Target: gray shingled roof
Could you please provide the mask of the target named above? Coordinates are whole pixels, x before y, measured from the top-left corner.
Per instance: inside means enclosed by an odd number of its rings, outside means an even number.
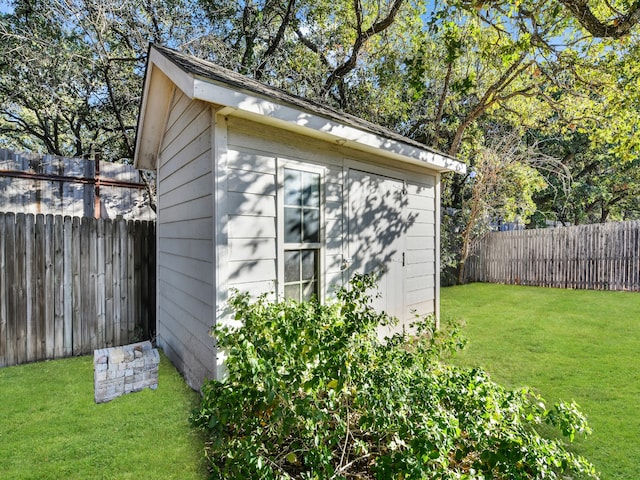
[[[456,159],[429,147],[419,142],[403,136],[391,130],[351,115],[304,98],[290,94],[280,89],[269,86],[250,78],[221,67],[214,63],[191,56],[163,46],[153,45],[156,50],[187,73],[212,82],[230,86],[239,91],[248,92],[254,95],[274,102],[296,107],[297,109],[375,134],[382,137],[401,142],[446,158]]]

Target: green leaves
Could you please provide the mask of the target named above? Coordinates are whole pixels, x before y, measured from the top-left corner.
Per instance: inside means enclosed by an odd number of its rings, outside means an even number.
[[[295,479],[398,478],[553,478],[560,474],[596,479],[593,469],[585,460],[569,455],[558,441],[544,440],[535,431],[542,422],[554,424],[569,436],[588,432],[584,419],[574,406],[560,405],[548,411],[526,390],[511,392],[491,382],[486,373],[479,369],[465,370],[442,362],[461,342],[455,332],[436,332],[432,318],[416,318],[414,338],[399,335],[382,342],[377,336],[376,326],[393,320],[371,308],[368,291],[376,284],[371,276],[355,276],[348,289],[338,291],[336,303],[321,305],[317,303],[269,302],[264,295],[253,301],[246,295],[235,295],[228,301],[243,324],[240,328],[221,325],[214,327],[219,347],[229,352],[226,380],[205,383],[201,408],[193,412],[192,422],[208,435],[207,457],[213,479]]]
[[[133,157],[136,123],[143,80],[143,71],[149,42],[177,45],[189,39],[193,43],[199,29],[191,0],[170,0],[144,3],[133,0],[125,0],[116,3],[93,0],[52,0],[48,2],[15,0],[7,12],[0,14],[0,126],[0,145],[66,156],[86,157],[100,152],[104,160],[115,161]]]

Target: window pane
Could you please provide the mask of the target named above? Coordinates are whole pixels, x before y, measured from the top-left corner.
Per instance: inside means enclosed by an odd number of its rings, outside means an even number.
[[[304,215],[304,236],[302,241],[305,242],[315,243],[319,242],[319,229],[320,225],[319,210],[317,209],[303,209]]]
[[[300,251],[285,251],[285,273],[284,280],[286,283],[300,280]]]
[[[300,301],[300,286],[299,284],[295,284],[293,285],[285,285],[284,292],[285,298],[292,299],[298,301]]]
[[[316,250],[302,250],[302,276],[301,280],[311,280],[315,278],[316,270]]]
[[[302,292],[302,300],[305,301],[311,300],[313,297],[317,297],[316,284],[316,282],[308,282],[310,283],[302,284],[303,291]]]
[[[300,206],[302,205],[302,172],[297,170],[285,169],[284,172],[285,179],[284,180],[284,192],[285,196],[284,201],[285,205]]]
[[[319,207],[320,203],[320,175],[315,173],[304,172],[302,177],[303,181],[303,205],[308,206]]]
[[[298,208],[286,207],[284,210],[284,239],[285,243],[300,243],[302,240],[302,233],[301,216],[302,210]]]

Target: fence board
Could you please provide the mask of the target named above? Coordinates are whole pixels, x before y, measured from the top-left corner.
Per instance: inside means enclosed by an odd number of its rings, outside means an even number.
[[[135,298],[136,294],[134,280],[135,282],[135,269],[136,265],[135,260],[135,248],[134,243],[135,231],[135,222],[129,222],[126,229],[127,233],[125,238],[127,243],[127,256],[126,260],[127,264],[126,274],[127,288],[127,297],[129,300],[126,305],[127,309],[127,331],[126,336],[130,338],[135,335],[135,325],[134,320],[136,312],[135,305]]]
[[[44,358],[49,359],[54,358],[55,342],[55,291],[56,285],[55,281],[54,256],[54,224],[52,215],[47,215],[44,219],[44,264],[43,291],[46,296],[43,301],[44,312],[42,316],[42,320],[44,325],[44,335],[45,341],[43,342]],[[54,339],[47,343],[46,339]]]
[[[471,281],[601,290],[619,290],[640,291],[640,221],[634,221],[559,228],[502,232],[492,232],[476,242],[472,247],[470,257],[467,262],[466,278]]]
[[[52,258],[53,262],[54,292],[54,345],[52,358],[59,358],[70,355],[70,336],[71,328],[66,323],[67,313],[65,309],[64,292],[70,290],[71,286],[70,277],[64,269],[64,261],[63,248],[70,248],[70,241],[66,247],[65,244],[66,238],[64,234],[65,223],[70,219],[59,216],[55,216],[53,222],[53,253]],[[68,318],[71,319],[70,308]]]
[[[97,278],[98,280],[97,253],[97,237],[98,233],[97,224],[98,222],[94,219],[90,219],[89,223],[89,281],[87,294],[88,302],[88,309],[84,310],[85,323],[87,324],[88,342],[91,351],[97,348],[99,334],[98,311]]]
[[[63,343],[64,357],[73,355],[74,299],[73,293],[74,283],[74,279],[72,254],[74,246],[73,235],[73,219],[69,216],[65,216],[62,229],[63,241],[62,261],[63,275],[63,290],[60,294],[62,298],[63,306],[63,322],[64,326]]]
[[[104,258],[104,268],[103,279],[105,291],[104,298],[104,315],[105,333],[104,344],[110,347],[114,345],[113,322],[113,244],[113,222],[103,222],[104,230],[104,246],[103,250]]]
[[[89,221],[84,222],[78,222],[77,239],[80,253],[73,268],[77,281],[74,285],[74,296],[77,297],[77,305],[76,309],[77,315],[73,317],[76,324],[74,326],[74,355],[81,355],[85,346],[90,344],[89,331],[87,321],[91,314],[89,282],[90,269],[89,246]]]
[[[106,265],[105,262],[105,223],[103,219],[97,219],[97,241],[96,245],[97,263],[96,294],[96,315],[98,324],[97,333],[97,344],[106,345],[106,295],[105,272]]]
[[[120,220],[113,223],[113,295],[114,299],[113,312],[113,330],[114,344],[116,345],[121,344],[121,307],[122,303],[121,286],[121,277],[120,273],[121,269],[122,247],[121,249],[122,243],[120,238],[121,234],[121,226],[125,222]]]
[[[26,270],[26,242],[27,216],[18,212],[16,216],[15,257],[16,279],[15,283],[17,287],[15,298],[15,306],[13,322],[15,326],[15,332],[16,338],[15,351],[16,363],[27,363],[27,348],[26,343],[27,325],[30,319],[27,316],[27,308],[26,283],[27,279]]]
[[[13,365],[17,363],[16,353],[17,341],[17,326],[16,317],[17,303],[16,299],[18,286],[15,280],[17,275],[16,270],[15,247],[15,214],[7,214],[4,219],[5,221],[5,254],[6,280],[7,284],[6,291],[6,338],[5,365]]]
[[[36,339],[35,352],[36,360],[42,360],[46,359],[46,321],[47,317],[46,310],[46,305],[54,303],[48,297],[48,292],[45,285],[45,280],[47,268],[45,255],[46,251],[45,220],[44,215],[40,214],[35,217],[35,233],[34,237],[35,261],[33,268],[34,293],[35,297],[33,315],[37,334]]]
[[[26,323],[25,341],[26,349],[26,362],[37,361],[36,348],[38,337],[36,317],[36,303],[37,293],[35,285],[34,264],[36,253],[34,248],[35,230],[35,219],[33,215],[27,215],[24,233],[24,254],[20,254],[24,256],[25,293]]]
[[[0,298],[4,299],[8,299],[6,268],[7,270],[5,241],[7,236],[4,219],[0,218]],[[7,301],[0,301],[0,367],[3,367],[7,365],[6,355],[7,321]]]
[[[120,222],[119,240],[120,242],[120,313],[120,334],[121,338],[128,338],[128,326],[127,324],[129,316],[127,305],[129,304],[128,289],[128,239],[127,224],[124,222]]]

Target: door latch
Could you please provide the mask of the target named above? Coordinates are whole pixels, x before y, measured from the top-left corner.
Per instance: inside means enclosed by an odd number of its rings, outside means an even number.
[[[340,269],[343,271],[347,270],[350,266],[352,262],[352,260],[350,259],[343,259]]]

